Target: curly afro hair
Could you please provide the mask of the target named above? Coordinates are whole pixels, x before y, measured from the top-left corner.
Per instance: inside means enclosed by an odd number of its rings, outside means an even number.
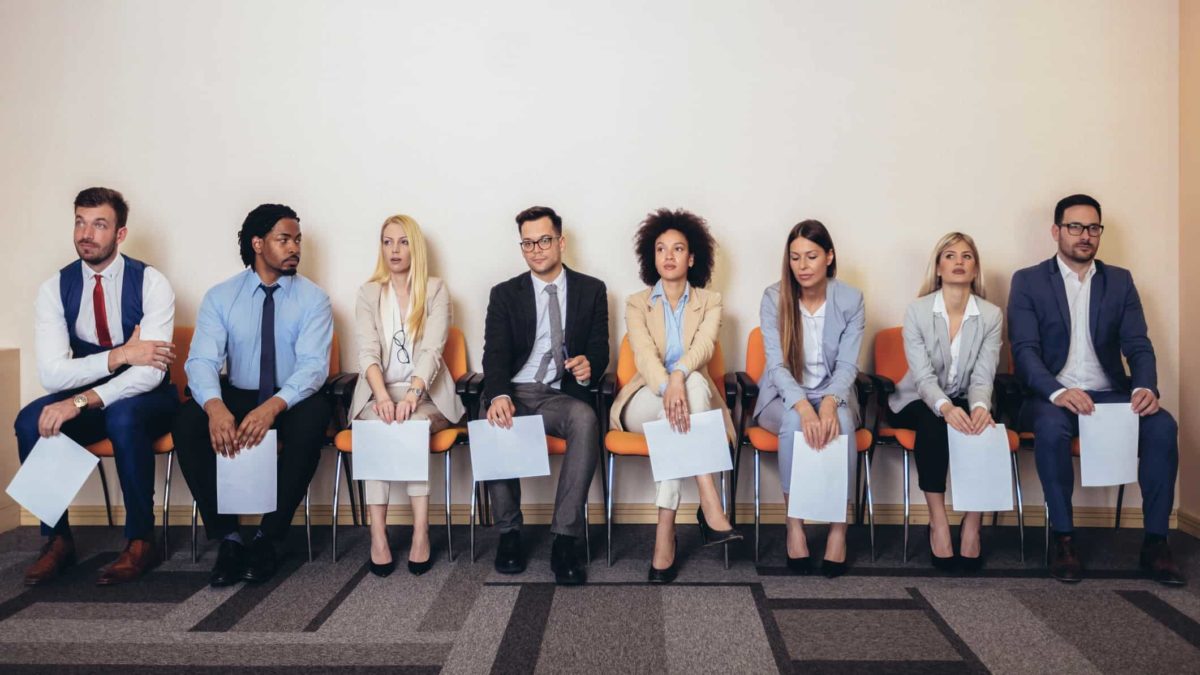
[[[687,279],[690,286],[704,288],[711,279],[715,256],[716,243],[709,231],[705,219],[681,208],[674,211],[662,208],[649,214],[640,225],[635,237],[635,249],[639,262],[640,279],[649,286],[655,285],[660,278],[655,263],[655,246],[657,238],[669,230],[676,230],[686,238],[689,252],[694,257],[694,264],[688,270]]]

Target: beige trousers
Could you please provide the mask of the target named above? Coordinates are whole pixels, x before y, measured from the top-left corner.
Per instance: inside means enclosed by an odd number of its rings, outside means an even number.
[[[432,434],[451,426],[427,395],[420,401],[410,419],[431,421],[430,432]],[[388,505],[392,481],[366,480],[365,485],[366,505]],[[427,481],[395,481],[395,483],[405,483],[408,497],[428,496],[429,492],[429,485]],[[373,398],[355,418],[362,420],[379,420],[374,408]],[[401,400],[407,391],[408,385],[389,385],[389,394],[395,402]]]
[[[662,396],[648,386],[640,389],[631,397],[622,413],[621,419],[624,429],[631,432],[642,433],[644,423],[665,418]],[[710,410],[710,392],[707,381],[698,372],[691,372],[685,380],[686,395],[690,412],[694,414]],[[677,510],[679,506],[681,479],[671,479],[656,483],[656,506],[666,509]]]

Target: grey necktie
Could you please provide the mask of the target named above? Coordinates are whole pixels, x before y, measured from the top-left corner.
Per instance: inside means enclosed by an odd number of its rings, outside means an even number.
[[[562,317],[558,299],[558,287],[551,284],[546,286],[544,290],[548,295],[548,305],[551,341],[550,350],[543,356],[535,375],[535,381],[548,384],[562,378],[565,370],[563,355],[563,348],[564,342],[562,326]],[[554,379],[549,382],[545,381],[551,359],[555,363],[557,371]]]

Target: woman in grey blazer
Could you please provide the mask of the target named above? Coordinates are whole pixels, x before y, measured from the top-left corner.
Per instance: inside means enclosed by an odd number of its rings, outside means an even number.
[[[428,276],[426,246],[418,223],[408,216],[398,215],[385,220],[381,231],[378,263],[372,278],[360,287],[357,297],[355,323],[361,373],[352,398],[349,414],[351,420],[381,420],[388,423],[402,423],[411,419],[429,419],[432,434],[460,420],[465,412],[442,356],[451,321],[449,293],[440,279]],[[391,483],[383,481],[366,481],[366,502],[369,508],[371,537],[370,570],[378,576],[388,576],[395,566],[387,539],[386,522]],[[413,513],[414,532],[408,559],[409,572],[421,575],[433,565],[428,534],[428,482],[408,482],[406,487]]]
[[[858,358],[865,326],[865,312],[862,292],[835,279],[837,267],[832,239],[824,225],[817,220],[806,220],[793,227],[787,239],[782,268],[782,280],[765,289],[760,309],[760,324],[766,355],[766,366],[759,384],[760,392],[754,413],[760,426],[780,436],[778,457],[781,486],[786,501],[789,495],[792,460],[792,434],[801,432],[810,448],[825,448],[843,433],[849,436],[847,459],[852,473],[855,456],[854,439],[859,417],[855,385]],[[787,518],[787,566],[795,574],[808,574],[811,564],[802,519]],[[846,523],[831,524],[821,572],[832,579],[846,570]]]
[[[903,325],[903,339],[908,371],[889,398],[892,425],[916,431],[915,453],[919,482],[929,508],[931,559],[936,569],[952,569],[955,560],[945,504],[948,451],[947,425],[965,434],[978,434],[993,423],[991,412],[993,383],[1001,345],[1002,313],[999,307],[986,301],[982,266],[974,240],[966,234],[953,232],[942,237],[934,248],[919,298],[908,306]],[[961,566],[969,572],[982,567],[980,539],[981,512],[965,513],[960,530]]]

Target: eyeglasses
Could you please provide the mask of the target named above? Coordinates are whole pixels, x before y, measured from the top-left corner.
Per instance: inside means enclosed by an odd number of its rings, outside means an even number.
[[[1104,230],[1104,226],[1100,224],[1084,224],[1076,222],[1058,224],[1058,227],[1064,228],[1073,236],[1079,236],[1086,230],[1089,235],[1095,237],[1101,236]]]
[[[402,326],[395,334],[392,340],[393,344],[396,348],[395,352],[398,363],[403,364],[407,364],[411,363],[411,357],[406,347],[407,337],[405,330]]]
[[[520,245],[521,249],[526,253],[534,251],[535,244],[541,250],[548,250],[552,245],[554,241],[561,237],[548,235],[542,237],[537,240],[521,240]]]

